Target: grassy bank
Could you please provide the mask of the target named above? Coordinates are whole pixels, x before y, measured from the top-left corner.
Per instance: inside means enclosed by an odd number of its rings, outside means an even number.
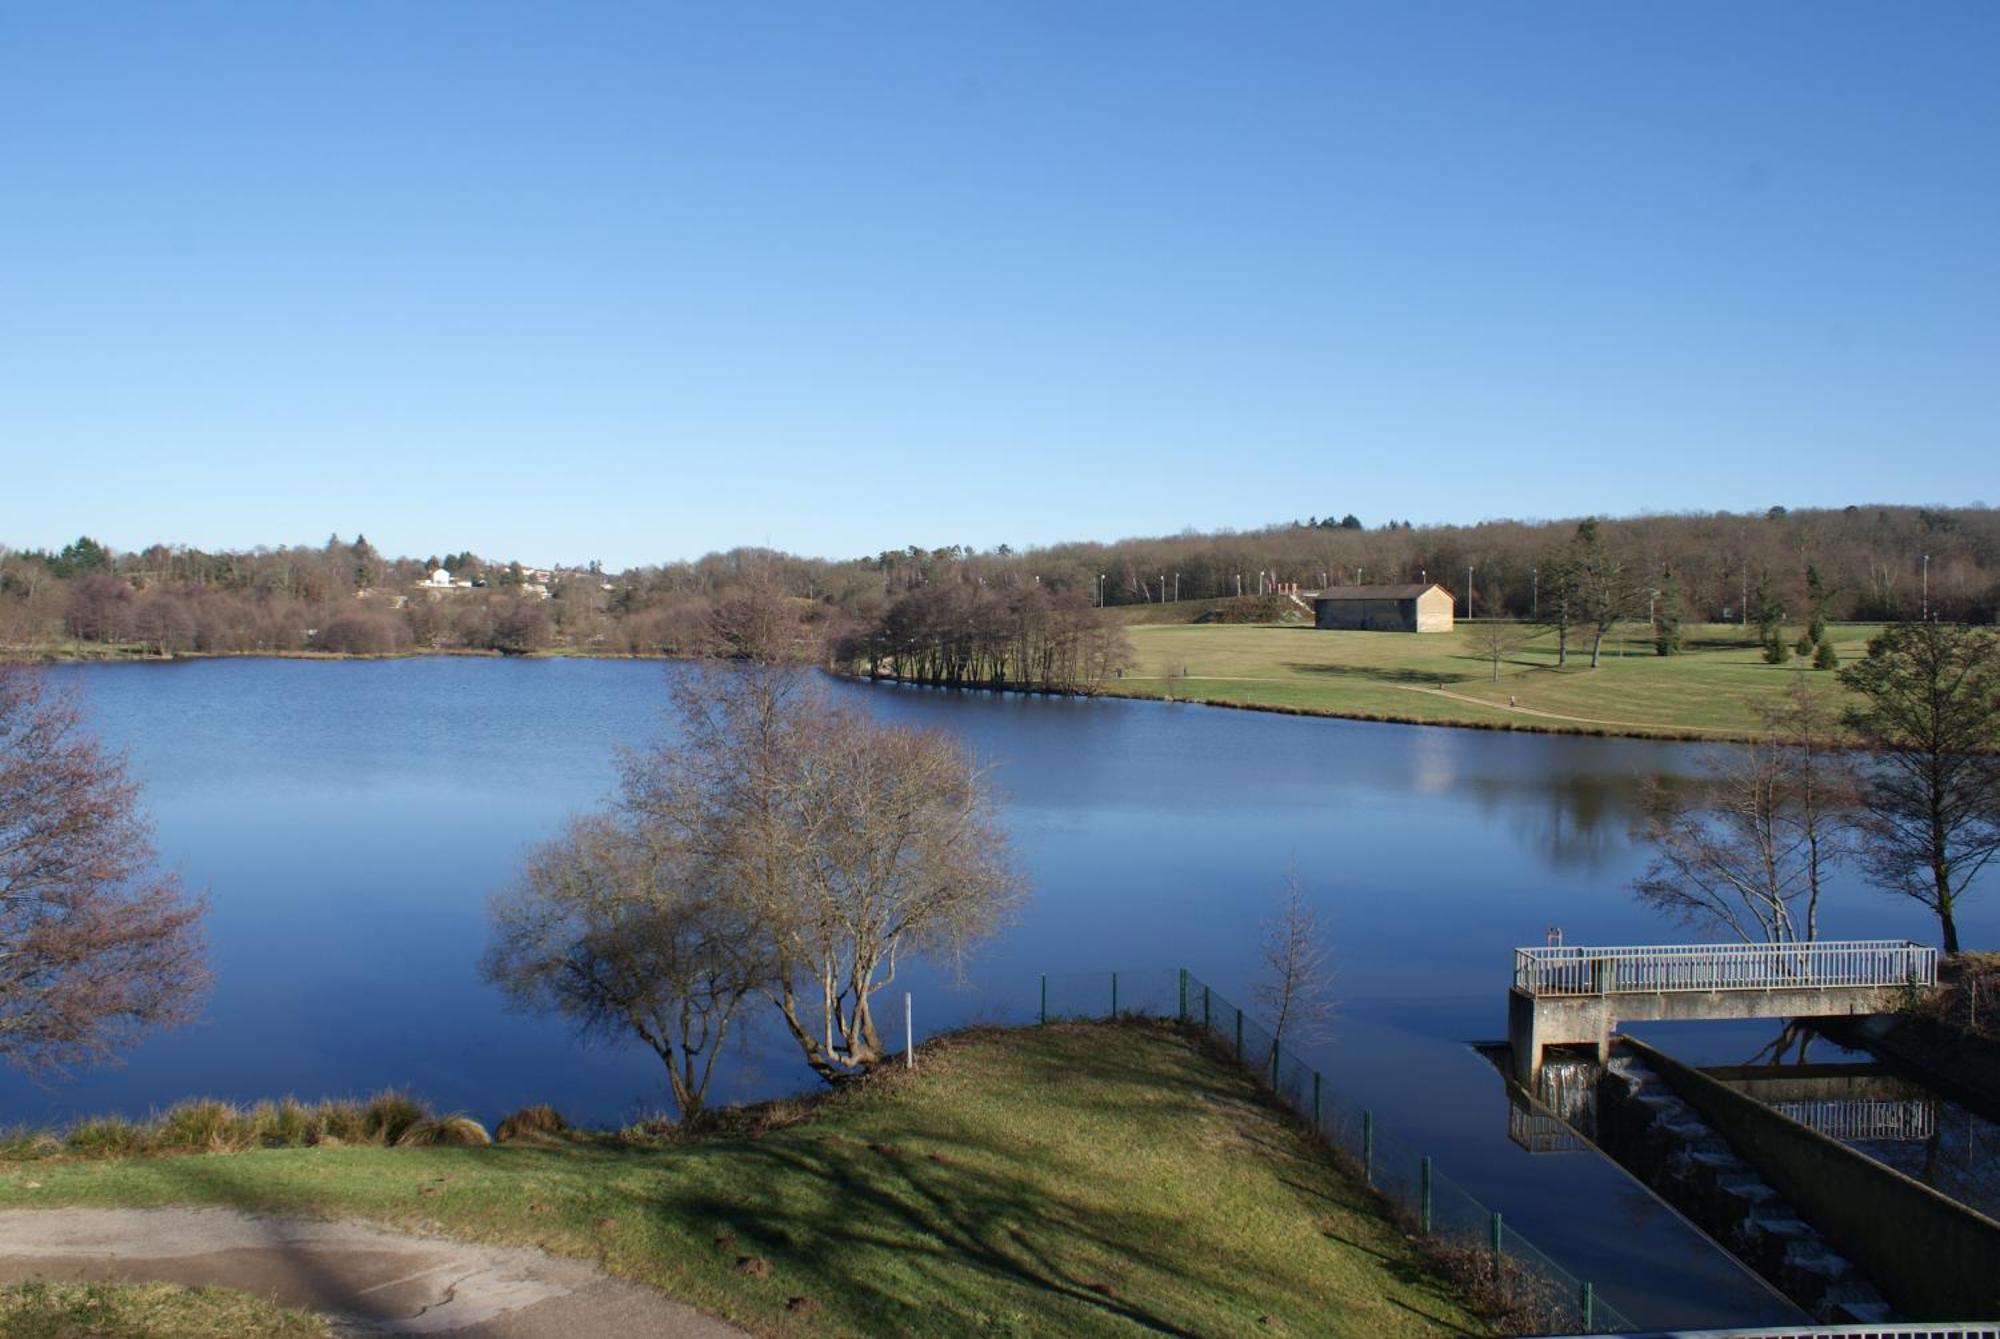
[[[481,1147],[324,1146],[201,1156],[50,1158],[0,1164],[0,1207],[198,1204],[346,1216],[587,1257],[762,1333],[1132,1333],[1152,1329],[1213,1334],[1411,1335],[1482,1329],[1359,1188],[1334,1169],[1251,1079],[1166,1026],[1077,1024],[960,1035],[927,1048],[916,1076],[894,1074],[820,1103],[790,1124],[688,1144],[647,1145],[601,1136],[564,1136]]]
[[[0,1287],[0,1339],[240,1339],[244,1336],[264,1336],[268,1339],[326,1339],[332,1333],[326,1323],[315,1316],[283,1308],[235,1290],[211,1287],[193,1288],[168,1284],[23,1283]]]
[[[1285,711],[1410,722],[1662,737],[1729,738],[1755,729],[1758,704],[1778,702],[1800,672],[1837,695],[1842,692],[1834,674],[1801,668],[1802,661],[1770,666],[1744,629],[1731,625],[1691,625],[1685,630],[1684,655],[1656,657],[1642,627],[1607,643],[1601,668],[1590,670],[1587,649],[1558,670],[1553,639],[1546,635],[1505,653],[1496,682],[1490,654],[1480,648],[1481,624],[1463,624],[1451,634],[1318,631],[1309,627],[1145,622],[1127,627],[1137,663],[1106,689],[1115,695],[1190,700]],[[1845,625],[1830,632],[1843,664],[1862,656],[1874,626]]]

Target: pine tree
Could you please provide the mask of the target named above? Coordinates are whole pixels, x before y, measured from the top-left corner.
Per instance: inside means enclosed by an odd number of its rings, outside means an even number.
[[[1682,625],[1678,581],[1671,568],[1663,567],[1663,583],[1656,597],[1654,633],[1656,655],[1664,657],[1681,654],[1683,649]]]

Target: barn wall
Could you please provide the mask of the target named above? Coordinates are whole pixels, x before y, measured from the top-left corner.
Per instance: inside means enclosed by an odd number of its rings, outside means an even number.
[[[1444,591],[1435,589],[1426,592],[1415,600],[1415,631],[1426,633],[1452,631],[1454,626],[1454,602],[1451,596]]]
[[[1315,627],[1324,630],[1358,630],[1411,631],[1415,616],[1414,601],[1374,600],[1321,600],[1316,603]]]

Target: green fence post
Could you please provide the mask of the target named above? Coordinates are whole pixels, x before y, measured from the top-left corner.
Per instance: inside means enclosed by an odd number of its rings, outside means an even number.
[[[1422,1207],[1421,1212],[1422,1232],[1427,1237],[1432,1234],[1433,1216],[1433,1163],[1430,1155],[1423,1155],[1421,1159],[1421,1191]]]
[[[1316,1069],[1313,1074],[1312,1107],[1312,1114],[1314,1130],[1317,1134],[1322,1128],[1321,1075]]]
[[[1363,1149],[1364,1183],[1372,1188],[1372,1169],[1374,1138],[1374,1125],[1372,1111],[1363,1110]]]
[[[1040,1005],[1039,1022],[1045,1024],[1047,1020],[1047,980],[1046,973],[1042,973],[1040,981]]]
[[[1585,1333],[1591,1332],[1594,1326],[1594,1300],[1593,1285],[1586,1281],[1580,1284],[1580,1307],[1582,1319],[1582,1327]]]
[[[1243,1013],[1239,1006],[1236,1010],[1235,1027],[1235,1056],[1239,1063],[1242,1059],[1243,1049]]]
[[[1211,1025],[1211,988],[1204,984],[1202,993],[1203,1007],[1203,1026],[1206,1031]]]
[[[1111,1006],[1110,1017],[1115,1020],[1118,1015],[1118,973],[1114,971],[1110,974],[1111,980]]]
[[[1179,996],[1178,1019],[1184,1025],[1188,1020],[1188,970],[1184,967],[1179,970]]]

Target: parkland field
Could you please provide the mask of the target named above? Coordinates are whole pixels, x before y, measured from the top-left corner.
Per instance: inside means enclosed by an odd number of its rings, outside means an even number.
[[[1105,688],[1110,694],[1365,719],[1638,736],[1723,739],[1748,735],[1758,727],[1760,706],[1778,703],[1801,675],[1842,701],[1846,695],[1834,672],[1812,669],[1808,657],[1769,665],[1753,630],[1733,625],[1685,624],[1681,655],[1658,657],[1643,623],[1607,640],[1600,668],[1590,669],[1589,640],[1573,636],[1568,666],[1558,669],[1554,634],[1520,625],[1462,621],[1452,633],[1319,631],[1310,625],[1167,622],[1174,605],[1131,610],[1127,628],[1136,662]],[[1828,634],[1843,665],[1862,656],[1878,625],[1834,625]],[[1492,639],[1497,632],[1503,642],[1496,677]],[[1202,609],[1190,602],[1188,619]]]

